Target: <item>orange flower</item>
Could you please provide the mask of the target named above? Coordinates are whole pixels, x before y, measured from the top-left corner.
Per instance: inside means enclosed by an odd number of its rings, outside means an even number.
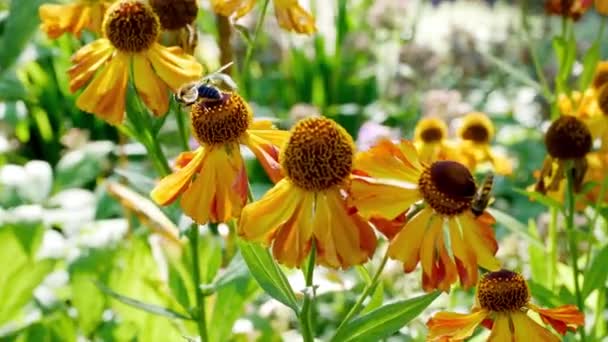
[[[365,220],[347,207],[347,199],[348,179],[351,172],[354,149],[353,140],[344,129],[331,120],[321,117],[312,117],[298,122],[292,129],[292,134],[280,153],[281,162],[286,178],[280,181],[258,201],[247,205],[243,210],[238,229],[239,235],[248,240],[259,242],[267,246],[272,245],[273,256],[281,263],[290,267],[299,267],[309,254],[314,240],[317,263],[332,268],[345,268],[366,262],[376,249],[376,237],[369,222]]]
[[[440,312],[434,315],[427,323],[429,330],[428,341],[460,341],[471,336],[480,324],[492,329],[488,341],[529,341],[556,342],[561,341],[558,337],[529,317],[527,312],[532,311],[536,312],[545,324],[550,325],[561,335],[565,335],[568,330],[573,330],[577,327],[584,325],[584,315],[574,305],[566,305],[551,309],[543,309],[530,302],[530,292],[526,283],[521,275],[507,270],[487,273],[480,281],[476,295],[476,306],[471,314],[464,314],[449,312]]]
[[[83,29],[87,29],[98,34],[101,30],[101,25],[105,11],[109,7],[113,0],[106,1],[104,0],[77,0],[70,4],[44,4],[39,7],[39,15],[42,23],[41,28],[49,37],[53,39],[57,38],[67,31],[79,37]]]
[[[192,132],[201,145],[196,151],[182,153],[176,160],[177,171],[163,178],[150,194],[151,198],[159,205],[169,205],[181,194],[180,204],[185,214],[201,225],[210,222],[226,222],[233,218],[238,218],[247,200],[248,184],[246,170],[239,148],[240,144],[247,146],[253,152],[273,181],[278,181],[282,176],[278,163],[278,149],[288,137],[288,132],[273,129],[272,124],[265,120],[253,122],[251,108],[237,93],[223,93],[222,100],[214,102],[197,101],[191,108]]]
[[[297,0],[273,0],[276,18],[280,27],[288,31],[293,31],[298,33],[309,34],[316,32],[314,17],[308,12],[300,6]],[[234,14],[237,19],[249,13],[255,5],[256,0],[211,0],[212,7],[215,12],[224,16],[230,16]]]
[[[70,90],[75,91],[81,88],[92,79],[78,98],[75,105],[82,110],[94,114],[114,125],[121,124],[124,118],[126,90],[131,67],[134,86],[142,100],[155,115],[162,115],[167,112],[169,103],[169,89],[175,92],[182,85],[200,78],[202,73],[202,67],[193,57],[184,53],[179,47],[164,47],[156,42],[160,31],[159,19],[148,4],[135,0],[123,0],[115,3],[108,9],[103,24],[104,38],[99,39],[83,47],[75,53],[72,59],[73,65],[68,72],[70,80]]]
[[[351,186],[352,201],[363,217],[382,217],[393,221],[418,202],[426,205],[412,217],[390,242],[388,253],[391,258],[403,261],[404,272],[412,272],[420,261],[423,269],[422,283],[424,290],[429,291],[437,288],[446,291],[460,278],[460,282],[467,288],[474,285],[478,278],[478,265],[489,270],[496,270],[501,267],[494,255],[498,248],[492,228],[494,218],[486,212],[477,217],[471,212],[471,206],[476,190],[476,185],[470,172],[466,167],[456,161],[436,161],[429,165],[420,163],[419,157],[413,144],[404,140],[398,145],[384,139],[370,150],[358,154],[355,160]]]
[[[545,0],[545,9],[548,14],[552,15],[556,15],[571,18],[576,21],[590,8],[593,3],[593,0]]]

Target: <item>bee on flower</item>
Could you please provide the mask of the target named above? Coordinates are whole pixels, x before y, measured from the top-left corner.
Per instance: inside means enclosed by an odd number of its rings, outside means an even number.
[[[177,157],[175,172],[163,178],[152,191],[150,196],[158,205],[169,205],[181,195],[180,204],[184,213],[200,224],[226,222],[241,215],[241,211],[247,201],[248,181],[244,162],[240,150],[240,144],[248,147],[260,162],[272,180],[276,182],[283,177],[278,162],[278,150],[288,138],[288,132],[274,129],[271,122],[267,120],[254,121],[252,111],[249,105],[238,93],[221,91],[221,99],[214,101],[197,100],[192,106],[190,114],[192,133],[201,146],[194,151],[184,152]]]
[[[356,156],[351,184],[351,198],[354,205],[363,217],[382,217],[392,221],[404,212],[412,216],[401,230],[391,239],[387,254],[393,259],[401,261],[405,272],[412,272],[418,263],[422,264],[422,287],[427,291],[438,289],[446,291],[459,279],[465,289],[475,285],[478,278],[478,266],[491,270],[499,270],[500,264],[495,256],[498,246],[492,227],[494,219],[486,210],[477,217],[472,211],[472,203],[478,190],[469,169],[459,162],[448,160],[441,160],[428,164],[421,163],[418,153],[411,142],[404,140],[397,144],[384,139],[374,147]],[[411,208],[417,203],[423,208],[418,211]]]
[[[191,56],[186,54],[179,47],[164,47],[157,42],[160,31],[159,18],[148,4],[137,0],[122,0],[113,4],[107,11],[102,25],[103,37],[84,46],[72,56],[73,65],[68,71],[71,92],[86,87],[76,101],[77,107],[84,111],[94,114],[113,125],[121,124],[124,118],[127,83],[131,81],[142,100],[155,116],[167,113],[169,102],[169,90],[175,92],[181,85],[201,77],[203,67]]]
[[[371,224],[348,206],[348,188],[352,167],[355,148],[352,137],[341,127],[332,120],[322,117],[311,117],[295,123],[288,140],[284,145],[280,154],[280,162],[286,177],[280,181],[259,200],[244,207],[237,231],[244,239],[272,246],[273,255],[277,261],[289,267],[299,267],[315,245],[316,263],[331,268],[346,268],[366,262],[374,253],[376,246],[376,237]]]
[[[315,20],[311,14],[301,7],[297,0],[273,0],[275,15],[278,23],[280,27],[286,30],[309,35],[316,32]],[[256,0],[211,0],[212,7],[215,12],[226,17],[234,15],[237,20],[250,12],[256,4]]]
[[[495,128],[489,117],[483,113],[477,112],[471,112],[464,117],[461,125],[458,130],[458,135],[460,139],[458,150],[458,160],[467,166],[469,169],[474,170],[477,165],[488,162],[491,164],[495,172],[501,175],[510,175],[512,172],[512,166],[510,161],[504,156],[492,150],[490,143],[494,137],[495,132]]]
[[[584,325],[584,314],[573,305],[565,305],[551,309],[546,309],[539,307],[531,302],[530,291],[526,282],[520,274],[505,269],[488,273],[479,282],[476,294],[476,304],[470,314],[447,312],[436,313],[427,323],[429,334],[426,340],[433,341],[461,341],[473,335],[476,328],[481,325],[491,330],[488,341],[561,341],[558,337],[548,329],[538,323],[529,316],[528,312],[532,311],[538,314],[544,324],[549,325],[561,335],[565,335],[568,331]]]
[[[55,39],[68,31],[79,38],[84,28],[96,33],[101,33],[101,26],[104,14],[114,0],[76,0],[66,4],[44,4],[39,7],[39,14],[41,22],[41,30],[45,32],[49,38]]]

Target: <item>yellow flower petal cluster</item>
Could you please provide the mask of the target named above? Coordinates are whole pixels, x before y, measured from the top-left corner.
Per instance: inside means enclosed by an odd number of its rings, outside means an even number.
[[[92,113],[114,125],[121,124],[124,118],[127,84],[132,73],[132,81],[138,94],[149,109],[157,116],[167,113],[169,101],[169,90],[176,91],[182,85],[200,78],[202,73],[202,67],[192,56],[185,54],[179,47],[164,47],[156,42],[161,30],[158,17],[145,2],[134,0],[122,0],[113,4],[106,13],[103,24],[103,38],[96,40],[77,51],[72,58],[73,65],[68,72],[71,92],[86,86],[76,102],[77,107],[84,111]]]
[[[39,14],[41,22],[41,30],[45,32],[50,38],[54,39],[60,37],[63,33],[70,32],[79,38],[84,28],[99,34],[101,30],[101,26],[104,14],[114,0],[77,0],[67,4],[44,4],[39,7]]]

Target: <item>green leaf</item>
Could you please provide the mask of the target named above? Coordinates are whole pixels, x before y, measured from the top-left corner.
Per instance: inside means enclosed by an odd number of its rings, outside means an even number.
[[[351,321],[342,327],[334,336],[331,341],[338,341],[342,342],[355,341],[378,341],[389,336],[400,329],[410,321],[415,318],[435,300],[440,295],[440,291],[428,294],[411,299],[398,301],[390,304],[387,304],[365,315],[359,317]]]
[[[528,249],[530,257],[530,265],[532,276],[534,280],[540,283],[547,283],[549,280],[549,270],[552,264],[552,263],[547,261],[548,256],[544,249],[540,248],[534,244],[529,244]],[[537,227],[534,220],[530,219],[528,222],[528,233],[537,240],[539,236]]]
[[[186,315],[167,308],[151,304],[145,303],[136,299],[131,298],[117,293],[112,290],[101,283],[97,283],[97,286],[101,291],[119,301],[125,304],[133,307],[153,314],[170,318],[174,319],[193,320],[192,318]]]
[[[533,191],[528,191],[521,189],[514,189],[514,191],[540,203],[549,208],[553,207],[559,210],[563,210],[563,206],[561,203],[554,199],[540,193]]]
[[[265,292],[272,297],[282,303],[294,310],[295,313],[299,312],[297,301],[294,293],[284,274],[275,262],[267,249],[255,243],[248,243],[238,238],[237,243],[242,255],[252,275]]]
[[[3,52],[0,56],[0,69],[5,69],[9,68],[22,52],[33,34],[37,30],[39,23],[38,8],[45,1],[41,0],[31,0],[27,1],[19,0],[12,0],[10,6],[9,15],[6,20],[0,45]]]
[[[361,312],[361,314],[365,314],[381,306],[383,302],[384,294],[384,286],[382,282],[378,282],[372,294],[369,302]]]
[[[591,82],[593,78],[597,64],[600,59],[601,55],[601,47],[599,41],[595,41],[592,45],[587,51],[583,59],[583,71],[579,78],[579,89],[583,90],[587,88]]]
[[[584,278],[584,282],[582,292],[583,300],[587,298],[595,289],[604,289],[605,285],[608,275],[608,268],[606,264],[608,261],[608,245],[605,245],[596,255],[587,271],[585,273]]]
[[[247,265],[241,254],[237,253],[233,258],[227,268],[223,270],[213,283],[213,287],[218,290],[235,282],[239,282],[244,280],[250,278],[249,269],[248,271]]]
[[[209,329],[209,341],[229,341],[231,336],[233,326],[236,320],[243,315],[246,306],[256,292],[259,288],[252,278],[249,277],[245,278],[239,278],[222,287],[216,294],[212,311],[210,322],[212,322],[212,329]]]
[[[553,40],[553,48],[558,59],[559,65],[559,70],[556,78],[557,88],[558,92],[563,92],[567,90],[567,83],[571,73],[576,57],[576,44],[574,35],[570,35],[567,39],[560,37],[555,37]]]
[[[523,224],[511,216],[497,209],[493,208],[488,208],[489,213],[495,218],[498,223],[502,225],[507,229],[523,238],[540,249],[545,250],[545,245],[540,241],[528,233],[528,228]]]

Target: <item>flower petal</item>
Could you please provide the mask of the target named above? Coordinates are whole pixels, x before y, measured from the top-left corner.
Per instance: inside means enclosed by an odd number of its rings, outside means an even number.
[[[478,277],[478,267],[476,257],[474,252],[468,243],[465,243],[462,231],[461,231],[460,227],[455,219],[452,218],[448,220],[450,236],[451,246],[454,257],[455,257],[461,283],[463,287],[467,289],[476,284]]]
[[[128,68],[129,60],[128,56],[122,53],[116,53],[114,56],[86,88],[78,98],[76,102],[77,107],[82,110],[97,115],[111,124],[116,125],[122,123],[124,116],[125,100],[128,77]]]
[[[39,14],[41,22],[41,30],[45,32],[52,39],[57,38],[67,31],[79,36],[82,29],[82,24],[78,24],[80,20],[88,20],[88,15],[83,15],[82,11],[87,7],[81,3],[60,5],[58,4],[44,4],[39,7]]]
[[[388,253],[391,258],[399,260],[403,262],[403,267],[405,272],[412,272],[420,259],[420,251],[424,236],[427,230],[431,216],[433,215],[433,211],[429,208],[425,208],[421,212],[417,213],[395,237],[390,243]]]
[[[476,259],[479,265],[484,268],[491,271],[496,271],[501,268],[501,264],[495,256],[496,250],[493,246],[497,246],[497,242],[493,237],[493,231],[491,238],[488,234],[491,229],[476,219],[468,212],[455,218],[459,224],[460,228],[463,233],[464,242],[472,248],[476,256]],[[490,245],[489,242],[493,242]]]
[[[289,136],[289,132],[277,130],[248,130],[248,133],[244,135],[241,140],[241,143],[247,146],[254,154],[272,181],[276,183],[284,177],[279,160],[279,154],[280,148]]]
[[[236,14],[236,19],[237,19],[249,13],[255,4],[256,0],[211,0],[211,4],[214,12],[222,15],[227,17],[233,15],[231,14]]]
[[[488,338],[487,342],[509,342],[520,341],[515,339],[514,332],[515,328],[511,319],[511,314],[507,313],[496,313],[496,317],[493,324],[490,336]]]
[[[274,257],[282,264],[289,267],[300,267],[310,252],[313,233],[313,210],[315,199],[314,193],[305,193],[302,197],[291,217],[277,230],[272,247]]]
[[[314,17],[300,6],[297,0],[274,0],[275,14],[280,27],[286,30],[306,34],[313,34],[316,30]]]
[[[70,82],[69,86],[71,93],[79,89],[91,79],[95,73],[111,56],[114,51],[114,49],[106,38],[102,38],[86,45],[81,48],[72,56],[71,60],[74,64],[68,71]]]
[[[408,211],[412,204],[422,199],[422,196],[416,188],[411,189],[403,188],[399,186],[390,184],[383,184],[372,178],[353,175],[352,177],[350,191],[350,200],[359,211],[363,217],[371,217],[376,216],[392,220],[404,212]]]
[[[187,54],[180,49],[174,47],[172,49],[164,47],[155,42],[147,52],[147,56],[158,76],[175,92],[184,84],[200,79],[203,71],[202,66],[191,56]]]
[[[522,312],[514,312],[511,316],[514,328],[515,341],[527,341],[550,342],[560,342],[559,338],[548,330],[537,323],[524,313]]]
[[[447,338],[450,340],[462,340],[472,335],[477,327],[490,313],[485,310],[481,310],[468,314],[464,314],[448,312],[441,312],[437,313],[426,323],[429,330],[427,340],[434,341],[444,340]]]
[[[292,217],[299,206],[299,204],[304,198],[305,192],[293,185],[290,181],[284,179],[280,181],[261,198],[257,201],[246,205],[242,212],[239,222],[238,231],[239,235],[248,240],[260,242],[268,246],[279,228]],[[276,209],[281,207],[281,211]]]
[[[189,185],[192,178],[199,169],[206,155],[204,148],[200,147],[194,152],[194,156],[190,161],[175,172],[163,178],[150,193],[150,197],[159,205],[167,205],[173,202],[180,193]],[[185,156],[191,157],[191,154],[182,154]]]
[[[565,335],[568,330],[576,330],[577,327],[584,325],[585,316],[575,305],[565,305],[550,309],[543,309],[532,304],[528,304],[530,308],[538,313],[546,324],[550,324],[556,331],[562,335]]]
[[[157,116],[163,115],[168,111],[169,103],[169,96],[167,87],[156,75],[152,69],[149,61],[143,55],[139,54],[134,56],[133,61],[133,75],[135,86],[141,99],[152,112]]]
[[[377,145],[366,151],[357,154],[354,163],[354,173],[381,179],[395,180],[415,185],[417,185],[422,168],[418,161],[417,153],[414,146],[409,141],[403,140],[398,146],[389,140],[384,139],[379,141]]]

